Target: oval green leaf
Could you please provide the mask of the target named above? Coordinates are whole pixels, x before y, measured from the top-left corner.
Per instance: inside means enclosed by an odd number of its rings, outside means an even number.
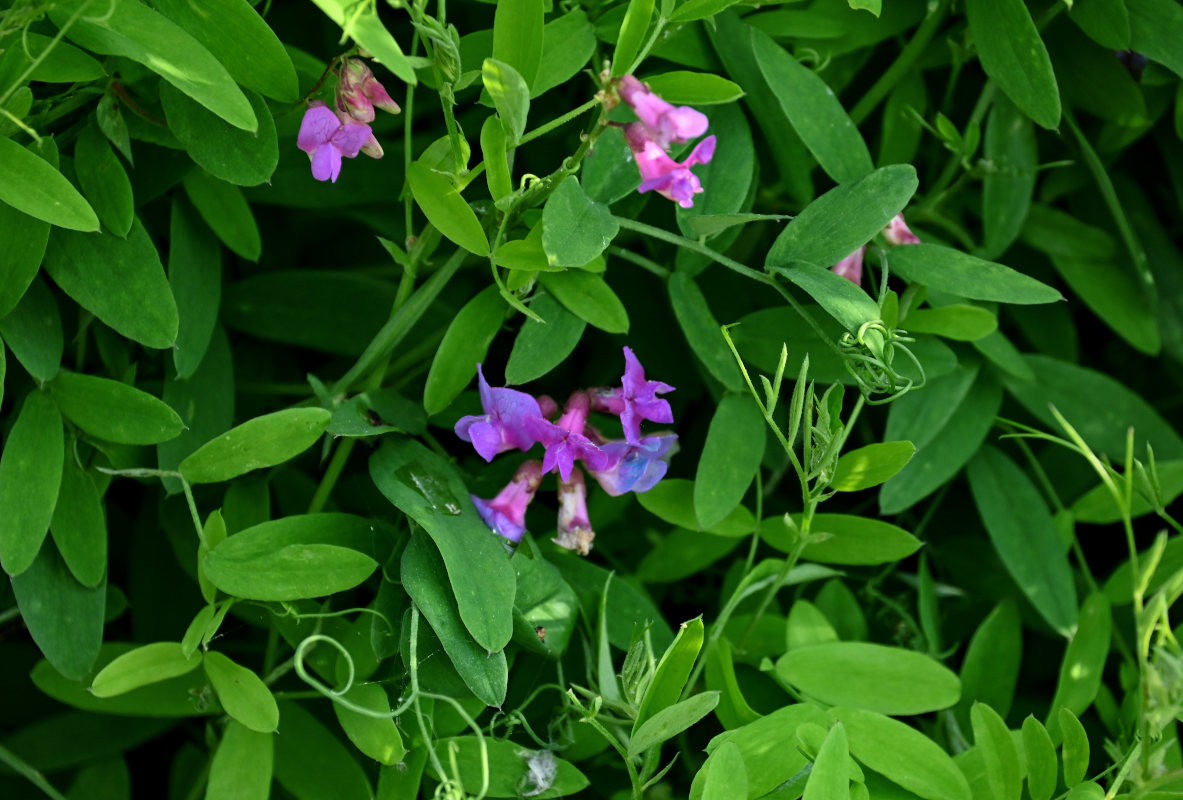
[[[497,333],[505,316],[507,308],[496,286],[489,286],[468,301],[453,318],[435,354],[424,387],[424,408],[430,416],[446,409],[471,380],[476,372],[477,364],[484,361],[490,344]]]
[[[627,310],[619,298],[600,275],[576,269],[559,272],[539,273],[539,281],[556,299],[570,311],[594,326],[609,333],[627,333],[629,329],[629,319]]]
[[[945,246],[921,243],[916,245],[893,248],[890,253],[890,270],[906,280],[961,297],[970,299],[1018,304],[1038,304],[1054,302],[1064,299],[1059,291],[1037,280],[1003,265],[981,259]]]
[[[1041,127],[1051,130],[1057,129],[1061,114],[1059,91],[1049,55],[1025,3],[1021,0],[967,0],[965,9],[971,34],[984,70],[995,81],[1017,106]]]
[[[803,800],[833,800],[837,798],[849,797],[849,755],[848,742],[844,726],[839,721],[830,729],[817,753],[813,766],[804,790]]]
[[[26,398],[8,434],[0,460],[0,564],[9,575],[18,575],[29,569],[36,559],[50,525],[61,484],[64,455],[64,435],[61,417],[49,395],[34,390]],[[43,549],[54,551],[51,560],[60,561],[53,547]],[[46,576],[52,572],[46,565]]]
[[[278,729],[279,711],[274,696],[257,674],[216,651],[210,651],[205,654],[203,665],[223,707],[228,714],[250,730],[262,733],[270,733]]]
[[[846,453],[839,458],[829,487],[838,491],[858,491],[884,483],[905,467],[917,450],[911,441],[890,441],[871,444]]]
[[[318,440],[331,419],[331,412],[318,408],[283,410],[255,418],[235,427],[203,445],[181,462],[179,470],[190,483],[212,483],[225,481],[254,470],[273,466],[284,462],[304,451]]]
[[[514,342],[505,371],[507,385],[523,384],[544,376],[564,361],[571,353],[579,342],[586,327],[586,322],[565,309],[548,293],[538,292],[529,306],[545,321],[524,320]]]
[[[1000,800],[1020,800],[1023,773],[1020,766],[1018,749],[1005,722],[998,712],[986,704],[979,702],[972,705],[971,716],[975,745],[980,751],[985,768],[991,797]]]
[[[245,131],[227,123],[179,90],[166,84],[161,87],[161,100],[169,127],[196,163],[216,178],[241,186],[255,186],[269,181],[278,164],[279,154],[274,120],[264,100],[252,91],[246,95],[259,122],[258,131]]]
[[[121,444],[153,444],[172,439],[182,432],[184,425],[177,413],[159,399],[132,386],[109,379],[66,371],[62,371],[48,386],[53,398],[64,415],[85,432],[100,439]]]
[[[619,225],[607,207],[586,196],[576,177],[572,176],[562,181],[547,200],[544,208],[542,221],[543,227],[542,242],[549,264],[556,267],[582,267],[600,255],[618,233]]]
[[[0,161],[6,166],[0,173],[0,201],[30,216],[60,227],[78,231],[90,232],[99,231],[99,219],[94,210],[73,185],[56,169],[41,158],[10,139],[4,138],[0,140]]]
[[[851,515],[822,513],[814,516],[812,534],[828,534],[828,538],[808,544],[802,554],[804,559],[821,563],[852,565],[873,565],[898,561],[914,553],[923,544],[920,540],[901,528],[881,520]],[[795,534],[789,531],[781,516],[766,518],[761,525],[761,535],[771,545],[786,552],[790,551]],[[795,522],[800,522],[800,515],[794,515]]]
[[[1088,770],[1090,751],[1087,733],[1075,714],[1068,709],[1061,707],[1058,712],[1059,727],[1063,738],[1062,760],[1065,785],[1071,788],[1084,780]]]
[[[652,91],[667,102],[676,105],[702,106],[734,102],[744,96],[744,91],[739,85],[720,76],[705,72],[673,71],[648,77],[643,80]]]
[[[753,480],[763,457],[767,435],[763,415],[749,394],[727,394],[719,404],[713,416],[697,469],[694,488],[694,510],[700,527],[709,528],[720,522],[739,505]]]
[[[355,683],[343,696],[346,701],[373,713],[373,715],[354,710],[337,701],[333,703],[334,712],[348,738],[362,753],[384,765],[394,765],[402,761],[407,752],[400,733],[391,714],[390,702],[385,689],[377,683]]]
[[[107,568],[107,529],[102,500],[91,476],[79,466],[73,455],[72,447],[68,447],[63,467],[61,485],[50,525],[50,532],[64,560],[77,580],[85,586],[94,587],[101,583]]]
[[[185,674],[197,668],[202,662],[201,653],[196,653],[188,657],[184,655],[180,644],[175,642],[157,642],[136,648],[117,657],[103,668],[94,678],[91,685],[91,693],[100,698],[116,696],[147,685]]]
[[[953,340],[970,342],[979,340],[988,336],[996,331],[998,326],[997,317],[987,309],[967,304],[951,304],[938,307],[920,309],[911,312],[903,322],[909,333],[929,333]]]
[[[274,753],[274,736],[269,733],[260,733],[252,730],[233,719],[228,724],[211,761],[205,796],[206,800],[268,800],[271,788]]]
[[[1033,716],[1029,715],[1022,724],[1022,736],[1027,772],[1027,783],[1028,793],[1032,800],[1050,800],[1055,791],[1057,783],[1057,759],[1054,744],[1045,727]]]
[[[424,163],[416,162],[410,165],[407,177],[414,198],[427,218],[441,234],[459,246],[479,256],[486,257],[490,254],[488,240],[476,215],[452,182],[446,177],[434,171]]]
[[[117,236],[126,237],[134,221],[134,200],[132,186],[126,171],[98,126],[92,123],[81,129],[75,147],[75,172],[80,186],[104,225]]]

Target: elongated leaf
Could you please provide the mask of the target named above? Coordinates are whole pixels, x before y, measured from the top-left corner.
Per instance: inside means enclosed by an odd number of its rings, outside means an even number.
[[[408,172],[408,181],[416,202],[430,222],[446,237],[459,246],[479,256],[489,256],[488,239],[475,214],[448,178],[434,171],[424,163],[414,162]]]
[[[493,27],[493,58],[510,66],[522,77],[526,85],[533,88],[543,79],[538,72],[543,60],[544,46],[544,4],[542,0],[508,0],[497,4]]]
[[[1066,554],[1060,544],[1054,523],[1039,492],[1019,467],[999,451],[986,446],[969,465],[969,479],[975,502],[999,557],[1024,593],[1052,628],[1067,636],[1077,621],[1075,586]]]
[[[153,444],[171,439],[180,434],[184,426],[180,417],[161,400],[132,386],[108,379],[66,371],[62,371],[49,385],[50,392],[62,413],[81,429],[98,438],[122,444]]]
[[[206,792],[206,800],[267,800],[270,794],[274,754],[274,734],[253,731],[235,720],[230,720],[211,762]]]
[[[699,617],[682,624],[674,641],[662,656],[649,686],[642,700],[633,728],[634,736],[642,725],[660,711],[675,704],[680,696],[703,644],[704,632],[703,620]]]
[[[1037,124],[1047,129],[1055,129],[1060,122],[1061,108],[1058,87],[1049,56],[1025,3],[1021,0],[967,0],[966,11],[969,27],[983,67],[1015,104]]]
[[[353,0],[312,0],[334,23],[345,28],[344,33],[353,39],[405,83],[413,86],[417,84],[417,78],[413,67],[401,50],[397,42],[382,24],[375,7],[367,6],[359,9]]]
[[[230,249],[241,257],[250,261],[257,261],[261,254],[262,245],[260,233],[249,205],[238,187],[210,175],[203,170],[193,170],[186,175],[183,183],[187,195],[207,224]]]
[[[407,751],[391,713],[390,702],[385,690],[381,685],[370,683],[362,684],[356,682],[344,696],[350,702],[380,716],[370,716],[337,703],[333,705],[334,711],[347,736],[361,752],[382,764],[393,765],[403,761]]]
[[[1055,792],[1057,780],[1057,761],[1054,744],[1046,729],[1037,719],[1029,715],[1024,721],[1022,727],[1022,738],[1027,769],[1027,783],[1028,793],[1033,800],[1049,800]]]
[[[80,186],[104,225],[117,236],[124,237],[129,233],[134,220],[134,200],[131,183],[126,171],[97,125],[89,124],[80,132],[75,148],[75,170]]]
[[[1157,355],[1162,348],[1157,318],[1147,313],[1147,299],[1136,277],[1114,264],[1060,257],[1052,259],[1056,269],[1076,294],[1115,332],[1136,349],[1148,355]]]
[[[965,298],[1018,304],[1037,304],[1048,303],[1064,299],[1057,290],[1030,277],[1000,264],[983,260],[944,246],[924,243],[916,245],[895,248],[891,251],[890,269],[907,280]]]
[[[967,729],[971,725],[970,710],[975,701],[980,701],[1004,716],[1010,711],[1017,683],[1022,652],[1022,629],[1017,606],[1014,601],[1008,599],[999,604],[981,624],[971,637],[961,669],[962,697],[955,711],[961,724]]]
[[[716,379],[732,392],[740,392],[744,390],[743,380],[733,356],[728,348],[704,295],[692,278],[684,272],[676,272],[670,277],[668,288],[673,309],[684,334],[693,351]]]
[[[465,627],[488,652],[500,651],[510,639],[512,632],[512,611],[515,593],[515,577],[502,545],[477,514],[463,481],[451,465],[416,441],[408,439],[395,441],[388,438],[370,460],[370,474],[376,486],[393,504],[423,527],[434,541],[443,558]]]
[[[136,0],[122,0],[112,5],[110,13],[103,15],[86,14],[78,18],[68,30],[68,37],[86,49],[105,55],[124,56],[142,64],[234,126],[246,130],[255,130],[258,123],[250,104],[221,63],[191,35],[164,16]],[[60,27],[74,15],[84,0],[66,0],[53,6],[49,17]]]
[[[918,179],[914,168],[909,165],[891,165],[831,189],[808,206],[790,222],[778,236],[764,262],[770,266],[802,262],[828,268],[869,241],[886,227],[893,217],[904,209],[918,187]]]
[[[0,201],[28,215],[60,227],[81,231],[99,231],[99,220],[93,209],[76,189],[54,167],[10,139],[0,139],[0,158],[6,165],[0,180]]]
[[[874,167],[869,151],[857,128],[843,109],[834,92],[819,75],[800,64],[794,57],[762,31],[753,30],[751,34],[753,50],[760,70],[794,129],[828,175],[839,184],[854,181],[870,173]]]
[[[723,398],[713,416],[696,474],[694,493],[695,513],[701,527],[710,528],[722,520],[738,506],[754,478],[763,456],[766,439],[765,422],[758,408],[748,394],[729,394]]]
[[[1062,759],[1065,784],[1071,788],[1082,782],[1088,771],[1090,750],[1088,738],[1084,728],[1075,714],[1066,708],[1060,708],[1058,714],[1059,727],[1063,737]]]
[[[424,407],[429,415],[445,410],[472,379],[476,372],[477,364],[484,361],[489,347],[505,316],[506,306],[495,286],[490,286],[471,299],[454,317],[433,359],[424,388]]]
[[[60,488],[64,451],[64,436],[60,414],[47,394],[35,391],[27,395],[14,424],[8,434],[0,461],[0,563],[9,575],[20,575],[34,563],[48,530]],[[55,548],[49,547],[40,580],[52,581],[59,560]]]
[[[824,712],[812,704],[800,703],[783,707],[744,726],[717,736],[708,744],[707,751],[712,754],[727,742],[731,742],[739,748],[748,778],[748,798],[760,798],[792,778],[808,763],[806,756],[794,747],[784,747],[785,743],[793,741],[797,730],[802,724],[809,723],[826,726],[827,720]]]
[[[743,97],[744,93],[739,85],[720,76],[704,72],[674,71],[646,77],[645,82],[652,91],[671,104],[700,106],[734,102]]]
[[[509,385],[526,383],[541,377],[562,363],[578,344],[586,327],[586,322],[565,309],[549,294],[540,291],[535,296],[530,308],[545,321],[524,320],[516,338],[506,368],[506,380]]]
[[[770,270],[782,275],[805,291],[815,300],[849,332],[857,334],[864,323],[878,320],[880,316],[878,305],[863,290],[851,282],[825,268],[808,263],[802,263],[791,266],[770,265]],[[872,331],[868,335],[868,342],[878,341],[882,347],[882,338],[870,338],[879,335]]]
[[[258,120],[258,131],[244,131],[225,122],[201,105],[178,90],[166,85],[161,87],[161,97],[169,128],[182,143],[195,162],[215,177],[236,185],[252,186],[267,182],[275,171],[279,156],[274,122],[264,100],[252,91],[247,97]]]
[[[8,315],[16,305],[39,270],[51,230],[49,223],[26,214],[0,200],[0,319]],[[32,152],[47,161],[52,169],[58,164],[58,153],[52,139],[43,139],[41,148],[37,149],[35,144],[31,144]]]
[[[1035,134],[1029,119],[1020,113],[1017,107],[1006,98],[997,98],[987,121],[984,143],[985,155],[995,169],[984,178],[982,199],[985,256],[993,259],[1005,252],[1017,237],[1027,215],[1034,188],[1038,154]]]
[[[143,686],[186,674],[200,666],[202,659],[200,653],[187,656],[182,653],[180,644],[175,642],[157,642],[136,648],[117,657],[96,674],[91,684],[91,691],[98,697],[110,697],[126,693]]]
[[[838,800],[849,796],[848,783],[849,768],[848,763],[849,755],[848,742],[844,726],[839,721],[830,730],[818,751],[803,794],[804,800]]]
[[[992,797],[1002,800],[1018,800],[1022,787],[1022,776],[1018,751],[1003,718],[988,705],[979,702],[974,704],[971,710],[972,723],[975,745],[981,752]]]
[[[88,587],[99,586],[107,570],[107,527],[101,497],[90,475],[80,467],[73,455],[73,448],[68,444],[62,472],[62,481],[50,525],[52,537],[70,571],[79,582]]]
[[[648,30],[654,6],[654,0],[630,0],[620,30],[612,60],[611,76],[615,78],[623,76],[633,68],[633,63],[641,48]]]
[[[825,535],[822,540],[807,545],[802,555],[805,559],[822,563],[854,565],[865,565],[889,563],[903,559],[917,551],[922,545],[921,541],[903,529],[884,521],[860,516],[822,513],[814,515],[812,533]],[[796,534],[786,528],[782,515],[765,519],[761,526],[761,535],[771,545],[786,552],[791,551]],[[795,522],[800,523],[800,515],[794,515]]]
[[[413,535],[403,554],[400,574],[403,585],[439,637],[449,658],[464,682],[477,698],[489,706],[499,707],[504,703],[508,685],[508,668],[504,650],[491,654],[472,638],[465,625],[448,582],[449,577],[442,557],[430,538],[422,535]]]
[[[12,353],[29,374],[39,382],[51,381],[59,371],[64,347],[62,324],[58,305],[52,293],[41,279],[34,278],[24,295],[8,315],[0,319],[0,331]]]
[[[1048,730],[1054,741],[1061,738],[1059,710],[1066,710],[1079,715],[1090,706],[1097,695],[1111,643],[1112,619],[1108,599],[1101,593],[1092,593],[1080,608],[1079,627],[1067,646],[1047,722]]]
[[[541,273],[539,279],[543,286],[563,305],[574,314],[596,327],[609,333],[626,333],[629,328],[629,317],[624,305],[602,276],[582,270],[568,270],[563,272]]]
[[[221,292],[221,251],[216,239],[200,220],[192,206],[181,197],[174,197],[171,212],[168,265],[168,281],[178,306],[179,328],[173,359],[178,378],[190,378],[200,365],[212,338],[217,321]]]
[[[161,349],[171,347],[176,339],[179,325],[177,308],[156,249],[143,225],[137,219],[125,240],[109,234],[93,235],[59,231],[52,237],[46,255],[45,267],[57,285],[79,304],[116,331],[148,347]]]
[[[260,733],[270,733],[277,729],[279,721],[279,710],[273,695],[256,673],[238,664],[220,652],[208,651],[203,662],[206,673],[218,694],[219,699],[227,713],[247,728]]]
[[[846,453],[840,457],[830,484],[831,488],[840,491],[857,491],[875,486],[885,482],[905,467],[917,450],[911,442],[891,441],[868,445]]]
[[[1183,78],[1183,57],[1175,44],[1183,33],[1183,11],[1177,5],[1166,0],[1127,0],[1130,29],[1130,47],[1166,67],[1179,76]]]
[[[954,673],[922,653],[874,644],[858,642],[835,642],[797,648],[788,652],[777,662],[776,670],[785,680],[805,693],[827,703],[863,708],[891,715],[906,715],[923,713],[953,706],[960,696],[960,681]]]
[[[719,692],[702,692],[657,712],[639,727],[629,743],[629,755],[633,756],[641,754],[684,731],[706,716],[719,702]]]
[[[225,481],[254,470],[282,463],[304,451],[318,440],[331,419],[330,411],[315,408],[280,411],[254,418],[232,429],[203,445],[181,462],[179,469],[190,483],[213,483]]]
[[[586,13],[580,8],[576,8],[566,14],[551,20],[545,25],[542,60],[535,79],[531,84],[531,96],[536,97],[557,86],[563,85],[578,73],[588,62],[597,46],[593,27],[588,20]]]
[[[482,82],[493,101],[506,132],[509,146],[515,146],[525,132],[530,102],[530,93],[528,82],[509,64],[493,59],[485,59],[482,72]]]

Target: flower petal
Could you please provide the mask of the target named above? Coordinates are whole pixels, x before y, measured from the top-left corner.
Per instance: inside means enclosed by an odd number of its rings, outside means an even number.
[[[332,142],[344,157],[353,158],[357,156],[362,146],[366,144],[373,134],[369,125],[358,123],[349,123],[334,134]]]
[[[341,124],[335,113],[325,105],[313,105],[305,112],[298,135],[297,144],[300,149],[311,155],[322,145],[328,143]]]
[[[313,155],[312,162],[312,173],[314,178],[320,181],[330,180],[335,183],[341,167],[341,155],[330,142],[319,146]]]

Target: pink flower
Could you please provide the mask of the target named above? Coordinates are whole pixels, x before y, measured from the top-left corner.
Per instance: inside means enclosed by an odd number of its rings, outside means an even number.
[[[532,460],[523,463],[516,472],[512,481],[503,488],[496,497],[487,501],[472,495],[472,499],[485,523],[497,534],[514,542],[519,542],[526,529],[525,518],[527,507],[532,500],[541,482],[543,473],[540,462]]]
[[[592,469],[605,469],[611,464],[611,457],[594,444],[584,433],[587,418],[590,408],[590,400],[587,392],[577,391],[571,395],[563,414],[557,423],[552,423],[539,416],[526,419],[526,429],[532,438],[545,446],[545,452],[542,466],[545,474],[557,469],[563,482],[569,481],[576,460],[582,460]]]
[[[343,157],[355,158],[363,145],[372,137],[370,126],[341,119],[321,101],[313,101],[304,116],[297,140],[298,148],[310,155],[313,178],[320,181],[331,180],[334,184],[340,172]]]
[[[831,268],[832,272],[848,279],[856,285],[861,285],[863,262],[866,247],[865,245],[860,247],[854,252],[841,260]]]
[[[646,381],[643,367],[631,349],[625,345],[623,350],[627,367],[622,378],[622,386],[614,388],[601,387],[590,390],[593,406],[597,410],[619,415],[626,440],[630,444],[640,444],[640,426],[642,419],[667,424],[673,423],[673,414],[668,402],[655,396],[674,391],[674,387],[658,381]]]
[[[489,462],[499,453],[512,449],[529,450],[536,441],[526,424],[533,418],[541,420],[539,403],[530,394],[506,388],[491,388],[483,376],[483,371],[478,363],[478,383],[482,405],[485,414],[464,416],[456,423],[454,431],[462,440],[471,442],[480,456]]]
[[[558,536],[553,540],[556,544],[585,556],[589,554],[595,535],[590,523],[586,501],[586,482],[581,469],[574,468],[569,480],[565,479],[560,483],[559,490]]]
[[[638,191],[644,193],[652,190],[686,208],[693,207],[693,196],[703,191],[699,179],[689,170],[692,166],[709,162],[713,156],[717,138],[710,136],[698,143],[687,159],[680,163],[674,161],[651,136],[648,128],[641,123],[632,123],[625,127],[625,135],[643,180]]]
[[[883,234],[888,243],[894,245],[903,245],[916,244],[920,243],[920,239],[916,236],[912,232],[904,221],[904,215],[901,213],[895,216],[884,230]]]
[[[631,75],[627,75],[620,79],[618,90],[619,95],[633,110],[652,138],[660,148],[665,149],[672,143],[686,143],[706,132],[709,122],[704,114],[687,106],[675,107],[651,91],[648,87]]]
[[[343,62],[336,97],[338,111],[358,122],[367,123],[373,121],[375,117],[374,107],[395,114],[400,113],[401,108],[391,97],[366,64],[359,59],[345,58]]]

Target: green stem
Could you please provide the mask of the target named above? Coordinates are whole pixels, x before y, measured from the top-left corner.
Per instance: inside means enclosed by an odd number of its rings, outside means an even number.
[[[849,115],[857,126],[871,113],[914,64],[923,53],[943,22],[951,0],[940,0],[936,7],[931,10],[922,22],[911,39],[893,63],[857,103]]]
[[[45,49],[34,59],[20,76],[15,81],[0,97],[0,107],[4,106],[14,93],[25,83],[41,64],[56,47],[81,15],[89,8],[94,0],[85,0],[60,28],[57,33],[46,45]]]
[[[792,570],[795,566],[809,540],[812,520],[817,504],[817,500],[811,500],[802,515],[798,542],[786,559],[776,579],[761,599],[756,611],[736,645],[736,649],[742,649],[758,623],[776,595],[785,584]]]
[[[645,257],[624,248],[615,246],[611,246],[606,250],[606,254],[615,256],[641,267],[663,280],[668,279],[672,272],[668,269]]]
[[[320,512],[324,507],[338,479],[346,464],[356,442],[356,438],[346,438],[338,446],[310,502],[307,513],[312,514]]]
[[[55,800],[68,800],[65,796],[58,792],[44,777],[39,771],[22,759],[16,754],[0,745],[0,761],[22,776],[49,797]]]

